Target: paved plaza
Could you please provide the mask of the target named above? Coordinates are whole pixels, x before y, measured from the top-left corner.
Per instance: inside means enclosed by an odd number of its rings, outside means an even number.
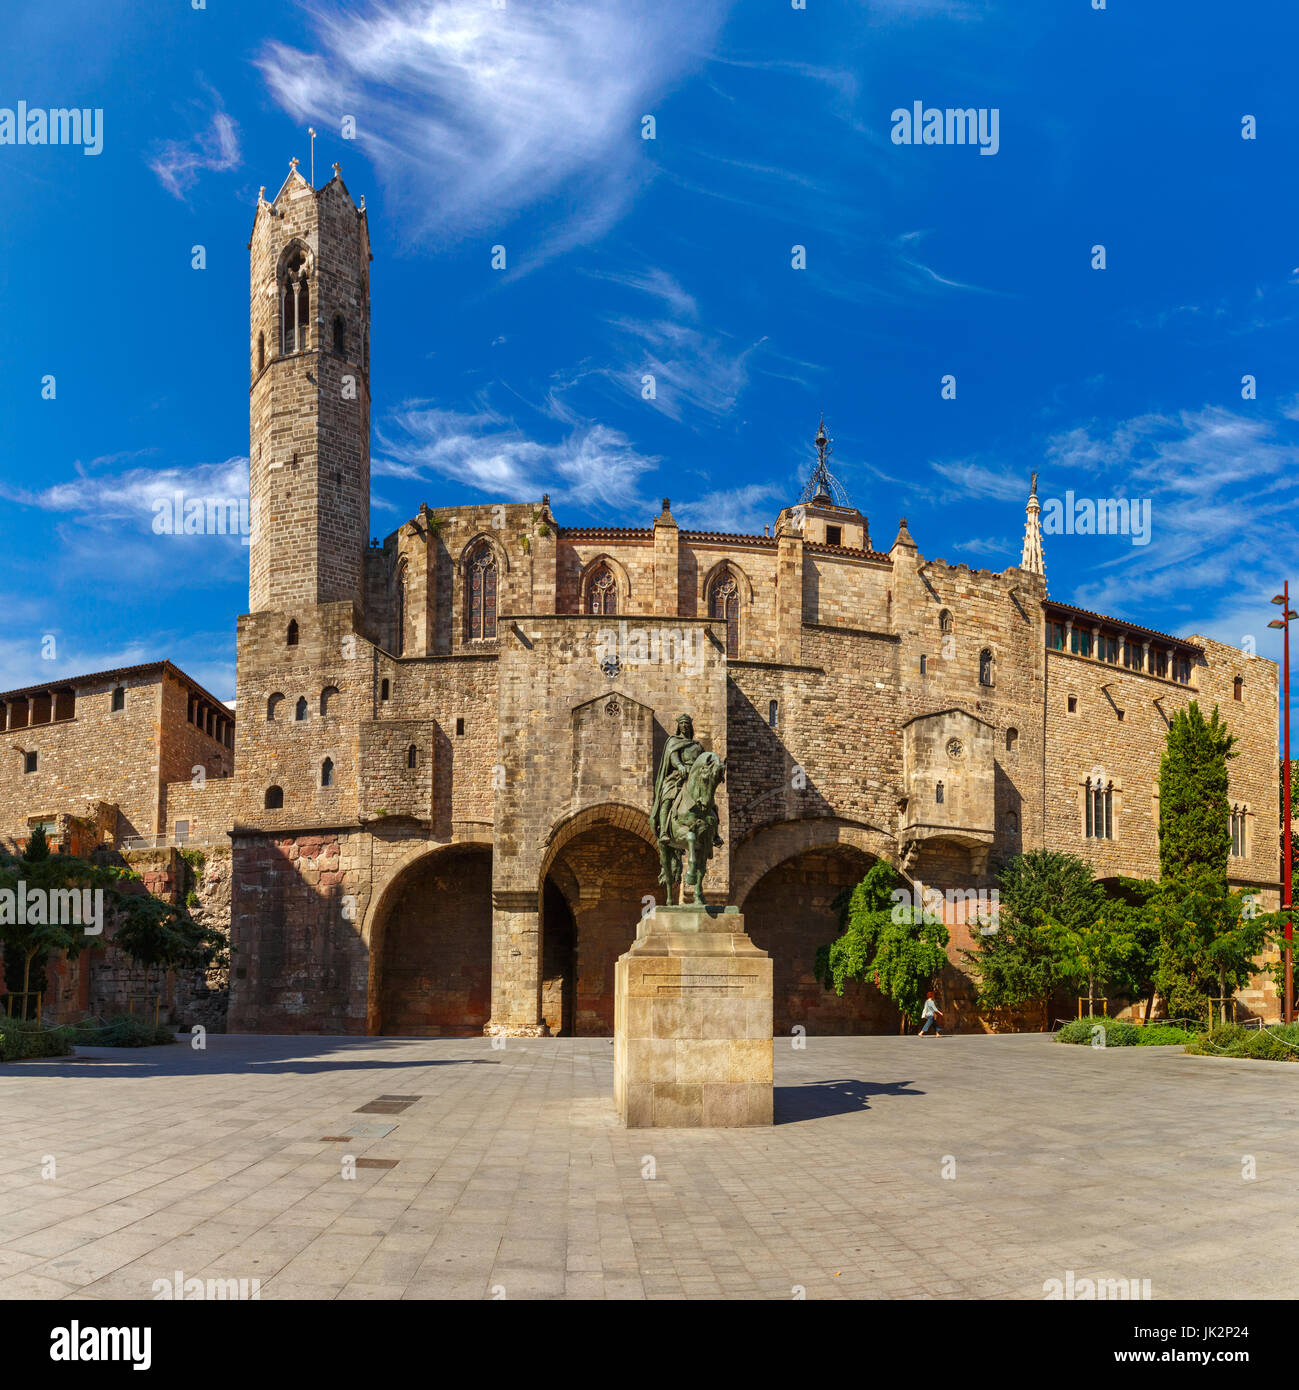
[[[804,1050],[776,1040],[776,1126],[757,1130],[624,1130],[615,1124],[611,1095],[613,1045],[607,1039],[512,1039],[499,1051],[486,1040],[211,1036],[206,1052],[180,1046],[131,1050],[84,1049],[74,1058],[0,1066],[0,1298],[153,1298],[156,1279],[260,1279],[261,1298],[793,1298],[1039,1298],[1052,1277],[1150,1279],[1153,1297],[1291,1297],[1298,1265],[1289,1216],[1298,1173],[1299,1067],[1187,1057],[1174,1048],[1089,1049],[1025,1036],[808,1038]],[[345,1156],[384,1162],[342,1177]],[[336,1140],[358,1124],[389,1132]]]

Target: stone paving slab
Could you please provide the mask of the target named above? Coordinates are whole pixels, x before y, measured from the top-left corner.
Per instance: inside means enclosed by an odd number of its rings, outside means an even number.
[[[1299,1067],[1186,1056],[1170,1048],[1091,1049],[1020,1036],[808,1038],[801,1050],[776,1040],[776,1124],[769,1129],[628,1131],[617,1126],[612,1103],[612,1046],[608,1039],[525,1039],[495,1050],[486,1039],[370,1039],[209,1036],[206,1052],[181,1046],[133,1050],[83,1049],[85,1057],[0,1065],[5,1144],[0,1159],[0,1299],[153,1298],[155,1279],[259,1279],[263,1299],[479,1299],[1042,1298],[1046,1279],[1149,1278],[1153,1297],[1289,1298],[1299,1263],[1285,1218],[1299,1173]],[[386,1135],[322,1144],[319,1136],[345,1133],[361,1106],[389,1096],[416,1097]],[[348,1168],[359,1157],[397,1161],[392,1169]]]

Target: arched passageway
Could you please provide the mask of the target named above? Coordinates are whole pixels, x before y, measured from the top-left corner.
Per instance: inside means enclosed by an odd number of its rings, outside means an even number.
[[[839,936],[838,920],[832,904],[839,891],[857,885],[873,861],[872,856],[850,845],[841,844],[814,848],[786,859],[763,874],[740,905],[751,940],[773,957],[773,1025],[776,1036],[788,1035],[799,1024],[811,1035],[897,1032],[900,1016],[872,984],[849,982],[842,998],[815,978],[815,959],[818,948]]]
[[[612,1036],[614,1012],[614,965],[633,942],[646,897],[662,901],[662,889],[657,883],[659,859],[645,837],[621,826],[600,822],[566,840],[550,864],[542,894],[542,1012],[552,1033],[583,1036]]]
[[[383,1034],[413,1036],[480,1036],[490,1016],[492,943],[491,851],[482,846],[457,846],[428,855],[408,867],[393,887],[375,931],[376,966],[375,985],[378,996],[378,1031]]]

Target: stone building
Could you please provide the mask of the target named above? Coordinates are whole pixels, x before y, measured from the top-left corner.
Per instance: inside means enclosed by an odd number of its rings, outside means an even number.
[[[542,499],[422,509],[381,542],[369,540],[369,245],[366,221],[338,175],[317,191],[294,168],[273,200],[259,197],[250,244],[250,612],[238,621],[238,720],[231,776],[165,783],[165,825],[232,842],[230,1027],[236,1031],[437,1034],[611,1033],[614,960],[633,939],[639,914],[662,894],[648,814],[657,751],[681,712],[692,713],[697,738],[729,763],[718,797],[722,844],[709,869],[707,899],[740,906],[752,939],[774,956],[776,1029],[827,1033],[896,1028],[897,1016],[868,985],[836,997],[813,978],[815,950],[837,933],[831,900],[878,858],[946,895],[954,964],[944,985],[953,1010],[977,1027],[959,951],[973,942],[966,897],[992,885],[998,859],[1040,845],[1086,855],[1102,877],[1157,874],[1157,770],[1170,718],[1193,699],[1221,709],[1243,750],[1232,763],[1233,881],[1277,902],[1277,666],[1205,638],[1167,635],[1048,599],[1035,491],[1028,499],[1022,563],[998,573],[924,557],[903,520],[881,545],[830,475],[825,431],[810,485],[760,536],[680,529],[667,499],[643,528],[570,526]],[[1247,1002],[1276,1011],[1257,990]]]

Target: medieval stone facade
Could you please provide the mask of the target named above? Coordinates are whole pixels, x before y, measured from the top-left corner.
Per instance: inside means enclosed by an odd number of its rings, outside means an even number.
[[[1157,874],[1157,771],[1169,719],[1193,699],[1219,708],[1240,741],[1230,789],[1240,828],[1230,878],[1277,902],[1276,665],[1200,637],[1174,638],[1048,599],[1034,494],[1029,501],[1023,563],[998,573],[924,557],[904,520],[878,550],[868,520],[819,475],[763,536],[681,530],[668,504],[643,528],[568,527],[547,500],[425,508],[380,543],[369,537],[369,254],[366,221],[338,176],[316,191],[294,169],[273,201],[260,197],[250,245],[251,611],[238,624],[238,721],[231,776],[167,780],[163,825],[232,844],[232,1030],[426,1034],[611,1033],[614,962],[661,891],[648,815],[656,756],[680,713],[692,713],[697,738],[729,764],[718,798],[722,843],[705,881],[708,900],[738,905],[754,942],[774,957],[777,1031],[852,1032],[897,1027],[897,1017],[869,985],[836,997],[813,978],[815,950],[837,934],[831,900],[880,858],[913,882],[963,895],[991,886],[999,859],[1041,845],[1086,855],[1102,877]],[[953,900],[947,998],[959,1022],[978,1027],[960,955],[977,929]],[[1276,1011],[1257,990],[1246,1002]]]

